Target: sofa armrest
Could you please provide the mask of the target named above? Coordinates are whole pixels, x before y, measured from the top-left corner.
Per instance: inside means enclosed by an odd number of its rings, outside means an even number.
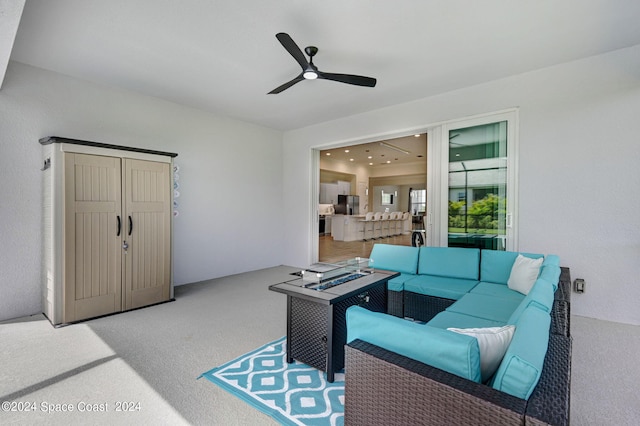
[[[563,301],[570,303],[571,295],[571,289],[572,291],[571,283],[570,268],[566,267],[561,267],[561,273],[559,279],[558,288],[555,294],[555,299]]]
[[[571,372],[572,338],[567,336],[557,335],[550,335],[549,346],[545,360],[542,374],[536,388],[529,399],[526,411],[527,425],[570,425],[570,384]]]
[[[345,346],[345,425],[402,424],[422,424],[426,425],[459,424],[478,424],[507,425],[524,424],[527,401],[517,398],[484,385],[471,381],[397,354],[360,340],[356,340]]]
[[[550,313],[551,317],[551,334],[555,334],[559,335],[570,336],[570,305],[568,302],[559,300],[554,300],[552,309]]]
[[[485,385],[473,382],[357,339],[345,346],[345,425],[396,424],[412,424],[439,425],[443,424],[550,425],[564,426],[570,424],[570,386],[572,341],[571,337],[551,334],[543,371],[539,382],[528,401],[504,393]]]
[[[561,267],[561,273],[559,278],[558,287],[554,295],[554,300],[553,307],[551,311],[552,324],[551,329],[551,334],[558,334],[566,336],[570,336],[571,302],[570,304],[571,288],[571,284],[570,269],[566,267]]]

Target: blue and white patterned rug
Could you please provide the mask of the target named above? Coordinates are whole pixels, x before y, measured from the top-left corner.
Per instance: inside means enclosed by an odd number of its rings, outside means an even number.
[[[291,364],[286,363],[286,337],[276,340],[253,351],[201,375],[213,383],[232,393],[283,424],[288,425],[343,425],[344,417],[344,373],[336,373],[334,383],[327,383],[325,373],[297,361]]]

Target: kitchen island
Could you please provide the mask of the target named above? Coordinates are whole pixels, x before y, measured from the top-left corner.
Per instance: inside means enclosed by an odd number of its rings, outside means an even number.
[[[364,221],[366,217],[365,215],[351,215],[335,214],[332,216],[331,235],[334,241],[356,241],[365,239],[363,230],[365,225]],[[402,220],[402,228],[396,232],[399,234],[404,234],[411,233],[412,229],[412,220],[410,215],[408,215],[406,220]],[[371,239],[371,231],[368,231],[368,238]],[[371,222],[369,222],[369,226],[371,226]]]
[[[352,215],[334,214],[332,217],[331,235],[334,241],[354,241],[363,239],[362,227],[363,225],[362,221],[365,219],[365,215]]]

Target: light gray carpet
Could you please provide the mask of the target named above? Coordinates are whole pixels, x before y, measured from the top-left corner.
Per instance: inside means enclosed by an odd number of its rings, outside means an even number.
[[[175,288],[176,301],[56,329],[41,315],[0,323],[0,399],[28,403],[29,412],[0,412],[0,424],[139,424],[255,425],[276,424],[273,420],[204,379],[195,380],[201,373],[286,334],[286,307],[284,295],[268,291],[268,285],[289,279],[294,268],[282,266]],[[637,395],[640,371],[637,367],[636,354],[640,352],[640,327],[595,320],[581,317],[573,317],[572,425],[637,425],[640,413]],[[116,411],[117,402],[140,403],[129,407],[135,411]],[[50,408],[62,410],[69,403],[74,412],[44,412]],[[92,408],[106,408],[106,412],[87,412]]]
[[[573,425],[625,425],[634,426],[640,424],[640,368],[638,362],[638,354],[640,354],[640,326],[623,324],[573,316],[571,326],[571,331],[573,338],[571,412],[571,421]]]

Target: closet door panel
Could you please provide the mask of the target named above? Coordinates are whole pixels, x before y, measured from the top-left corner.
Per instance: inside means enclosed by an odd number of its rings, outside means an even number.
[[[121,236],[117,235],[117,218],[121,213],[121,170],[120,159],[112,157],[64,153],[64,183],[65,187],[64,222],[64,299],[63,316],[66,323],[120,311],[122,307],[121,276]]]
[[[125,299],[125,310],[170,300],[170,245],[171,196],[170,177],[170,164],[139,160],[124,159],[124,209],[127,220],[127,237],[128,249],[125,258],[124,283]]]

